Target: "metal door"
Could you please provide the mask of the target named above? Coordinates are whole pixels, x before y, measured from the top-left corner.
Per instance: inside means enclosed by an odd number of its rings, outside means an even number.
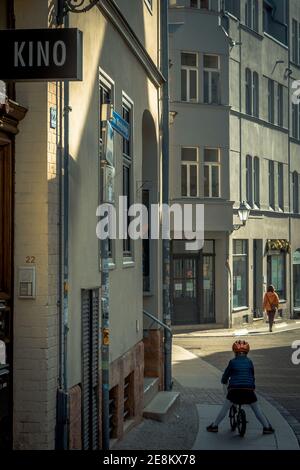
[[[99,449],[100,438],[99,437],[99,289],[93,290],[82,290],[82,438],[83,450],[95,450]]]
[[[176,254],[173,258],[172,268],[173,266],[172,279],[173,301],[173,324],[195,324],[199,323],[199,297],[198,290],[199,268],[199,258],[195,256],[182,255],[176,256]]]

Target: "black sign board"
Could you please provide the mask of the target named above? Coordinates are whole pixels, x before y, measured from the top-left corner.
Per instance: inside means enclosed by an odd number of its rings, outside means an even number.
[[[82,32],[75,28],[67,29],[36,29],[0,30],[1,59],[0,62],[0,80],[27,81],[45,81],[68,80],[82,80]]]

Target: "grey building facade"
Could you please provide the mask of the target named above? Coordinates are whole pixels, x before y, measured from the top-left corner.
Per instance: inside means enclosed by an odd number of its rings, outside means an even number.
[[[205,204],[205,245],[200,253],[186,253],[183,242],[172,240],[172,277],[173,325],[204,324],[208,327],[240,325],[263,319],[262,300],[267,284],[274,284],[281,299],[279,313],[284,318],[298,317],[300,304],[299,251],[300,244],[299,195],[300,150],[299,143],[299,107],[295,95],[300,69],[299,64],[300,6],[298,1],[258,1],[254,0],[224,1],[213,0],[201,1],[170,1],[170,54],[171,170],[170,175],[171,201],[181,203],[188,202]],[[245,227],[240,227],[237,208],[246,200],[251,210],[249,219]]]

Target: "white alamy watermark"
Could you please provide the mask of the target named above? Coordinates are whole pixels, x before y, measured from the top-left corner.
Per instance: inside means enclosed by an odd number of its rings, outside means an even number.
[[[126,196],[119,196],[119,202],[118,209],[113,205],[109,203],[102,204],[97,208],[96,215],[101,218],[97,225],[96,230],[97,237],[102,240],[108,239],[128,239],[135,240],[144,239],[185,240],[185,247],[187,251],[197,251],[202,249],[204,244],[204,204],[151,204],[149,208],[142,204],[133,204],[128,207],[128,200]]]
[[[300,365],[300,340],[297,340],[292,343],[292,349],[296,350],[293,352],[291,360],[294,365]]]
[[[291,95],[292,103],[295,105],[299,105],[300,103],[300,80],[294,80],[292,83],[291,87],[292,89]]]

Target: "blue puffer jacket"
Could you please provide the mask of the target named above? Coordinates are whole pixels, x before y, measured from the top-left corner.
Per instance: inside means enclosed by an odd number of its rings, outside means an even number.
[[[228,380],[229,382],[228,389],[255,389],[255,382],[254,367],[252,361],[245,355],[239,355],[232,359],[229,363],[222,377],[222,384],[228,384]]]

